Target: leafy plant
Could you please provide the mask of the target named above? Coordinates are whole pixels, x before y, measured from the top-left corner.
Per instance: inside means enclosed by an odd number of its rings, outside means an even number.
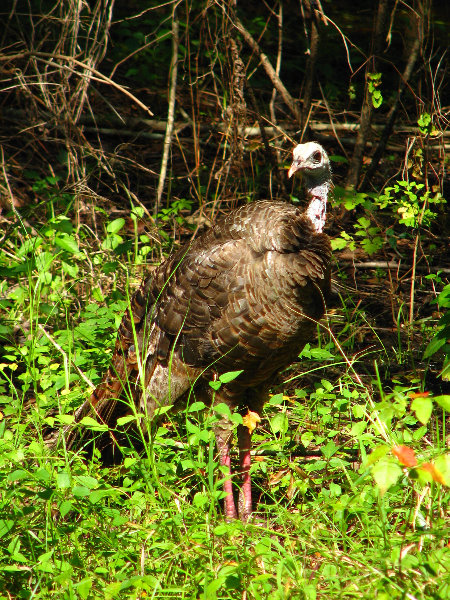
[[[383,101],[383,97],[379,88],[381,85],[381,81],[382,73],[367,73],[368,85],[368,91],[372,101],[372,103],[375,109],[379,108]]]
[[[430,208],[430,205],[434,204],[438,205],[446,202],[440,193],[433,194],[430,190],[424,191],[424,184],[405,181],[398,181],[394,186],[387,187],[379,197],[377,203],[380,209],[394,209],[394,215],[396,215],[399,223],[411,228],[416,228],[423,225],[427,226],[438,217],[438,213]]]

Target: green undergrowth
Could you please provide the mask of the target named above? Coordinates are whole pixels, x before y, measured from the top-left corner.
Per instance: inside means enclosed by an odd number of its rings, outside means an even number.
[[[133,209],[128,234],[122,218],[106,221],[98,238],[84,225],[76,230],[68,217],[50,217],[38,231],[21,224],[1,247],[0,322],[0,598],[37,598],[91,599],[102,598],[277,599],[356,598],[403,599],[450,598],[450,562],[448,509],[450,468],[447,452],[449,396],[428,390],[420,374],[445,347],[448,324],[442,311],[434,325],[417,324],[423,343],[414,349],[390,345],[372,330],[373,345],[362,351],[354,331],[371,329],[366,315],[347,298],[318,330],[318,341],[306,346],[296,363],[277,381],[252,440],[254,453],[252,469],[255,513],[252,523],[225,522],[222,513],[223,494],[212,426],[226,406],[211,409],[195,399],[178,415],[165,414],[140,455],[126,448],[123,464],[105,469],[96,455],[87,459],[80,453],[50,450],[42,442],[46,429],[71,424],[73,410],[81,404],[107,367],[120,318],[138,278],[126,280],[154,252],[152,237],[138,233],[139,209]],[[443,285],[436,308],[448,307],[448,291]],[[389,373],[401,362],[402,371],[393,376]],[[175,219],[183,218],[178,207],[172,207]],[[102,428],[88,422],[94,436]]]

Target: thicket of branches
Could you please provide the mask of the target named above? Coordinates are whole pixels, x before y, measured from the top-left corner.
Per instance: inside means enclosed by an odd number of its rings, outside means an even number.
[[[31,167],[45,175],[58,172],[61,184],[77,192],[79,210],[86,199],[104,196],[124,206],[130,198],[143,203],[151,214],[175,197],[189,197],[212,212],[224,201],[236,202],[250,195],[270,197],[287,194],[283,168],[294,141],[317,139],[349,162],[335,170],[340,184],[360,190],[379,188],[391,177],[414,178],[440,193],[444,184],[444,154],[448,147],[448,106],[441,106],[445,97],[446,9],[427,0],[398,3],[386,1],[359,3],[357,17],[351,4],[286,0],[273,3],[198,2],[132,3],[65,1],[53,2],[14,2],[8,14],[4,12],[0,55],[2,124],[2,213],[14,206],[33,205],[23,172]]]

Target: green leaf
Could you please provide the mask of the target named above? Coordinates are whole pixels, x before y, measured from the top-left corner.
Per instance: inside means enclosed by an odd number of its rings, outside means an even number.
[[[59,236],[55,237],[55,244],[64,250],[72,254],[76,254],[80,252],[78,245],[74,237],[70,235],[66,234],[62,234]]]
[[[75,584],[74,587],[82,599],[85,600],[88,598],[90,590],[91,590],[92,586],[92,579],[90,578],[86,578]]]
[[[388,459],[384,459],[374,465],[371,472],[375,482],[382,496],[391,486],[396,484],[402,474],[402,468],[398,465],[396,461]]]
[[[90,489],[84,486],[80,486],[78,485],[74,487],[72,491],[74,496],[80,498],[82,498],[90,495]]]
[[[314,433],[310,431],[305,431],[301,436],[300,440],[302,444],[306,449],[314,439]]]
[[[446,344],[447,340],[447,336],[448,332],[444,329],[443,329],[437,333],[430,342],[427,346],[424,352],[424,359],[428,358],[434,354],[442,347]]]
[[[100,500],[105,497],[112,496],[115,494],[115,490],[111,488],[109,489],[101,489],[92,491],[89,496],[89,501],[93,504],[97,503]]]
[[[203,402],[199,401],[194,403],[188,407],[188,412],[195,412],[203,410],[206,406]]]
[[[373,450],[367,457],[363,466],[366,468],[376,463],[388,453],[390,449],[387,445],[380,445]]]
[[[61,503],[59,507],[59,511],[62,518],[63,518],[71,511],[73,507],[72,503],[66,500]]]
[[[24,479],[28,477],[28,473],[24,470],[22,469],[18,469],[10,473],[9,473],[6,480],[12,482]]]
[[[14,526],[15,522],[12,520],[8,520],[0,519],[0,538],[1,538],[8,533],[9,533]]]
[[[69,425],[73,423],[75,419],[74,415],[70,414],[66,414],[64,415],[60,415],[56,417],[56,420],[60,423],[64,425]]]
[[[282,404],[283,402],[283,393],[279,393],[272,396],[267,403],[267,405],[273,406],[277,406]]]
[[[108,233],[116,234],[122,229],[125,224],[125,219],[122,218],[118,218],[108,223],[107,228],[106,228]]]
[[[132,414],[133,415],[128,415],[117,419],[117,424],[118,426],[122,426],[133,421],[136,421],[136,416]]]
[[[71,484],[71,479],[70,474],[64,471],[57,473],[56,478],[57,487],[60,489],[65,489],[70,488]]]
[[[49,482],[51,478],[51,474],[46,469],[42,468],[35,472],[35,474],[36,478],[44,482]]]
[[[83,417],[85,418],[81,419],[80,424],[94,431],[103,432],[108,430],[108,426],[104,423],[100,423],[91,417]]]
[[[14,555],[19,552],[21,544],[21,542],[19,536],[16,536],[10,543],[7,548],[8,552],[12,555]]]
[[[282,412],[278,412],[274,417],[270,419],[271,427],[274,433],[281,433],[285,434],[287,432],[289,424],[288,419],[286,414]]]
[[[98,485],[98,481],[96,478],[89,476],[84,475],[76,476],[76,480],[82,485],[90,489],[95,489]]]
[[[321,451],[325,458],[328,460],[335,454],[338,449],[338,448],[335,443],[331,440],[326,444],[327,445],[321,447]]]
[[[364,432],[368,424],[364,421],[356,421],[358,422],[354,422],[350,430],[350,435],[355,436],[353,437],[359,438]]]
[[[238,377],[243,371],[244,370],[239,370],[237,371],[231,371],[223,374],[219,376],[219,381],[224,384],[228,383],[232,381]]]
[[[214,411],[219,414],[225,416],[229,418],[231,418],[231,411],[228,405],[224,403],[219,403],[213,407]]]
[[[450,412],[450,395],[439,395],[441,396],[436,396],[433,398],[445,411]]]
[[[427,424],[431,416],[433,404],[432,400],[430,398],[421,396],[413,400],[411,404],[411,410],[413,410],[418,420],[423,424]]]

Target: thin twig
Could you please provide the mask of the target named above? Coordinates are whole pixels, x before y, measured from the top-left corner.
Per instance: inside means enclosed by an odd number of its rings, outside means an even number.
[[[96,69],[70,56],[59,54],[40,52],[24,52],[14,55],[10,55],[0,56],[0,61],[5,60],[12,61],[19,58],[25,58],[26,56],[33,57],[44,62],[49,65],[55,65],[54,61],[55,59],[65,61],[76,65],[91,72],[93,76],[90,78],[93,80],[108,84],[121,92],[128,97],[152,117],[154,113],[142,102],[124,87],[109,78]],[[75,74],[82,76],[76,70],[65,65],[57,65],[60,67],[69,70]]]
[[[169,96],[169,103],[167,123],[163,147],[163,154],[159,179],[158,184],[156,202],[154,212],[155,216],[158,212],[160,206],[166,178],[168,161],[174,126],[174,121],[176,94],[178,64],[179,30],[179,22],[176,13],[176,9],[177,5],[174,4],[172,20],[172,58],[170,67],[171,73],[171,78]]]

